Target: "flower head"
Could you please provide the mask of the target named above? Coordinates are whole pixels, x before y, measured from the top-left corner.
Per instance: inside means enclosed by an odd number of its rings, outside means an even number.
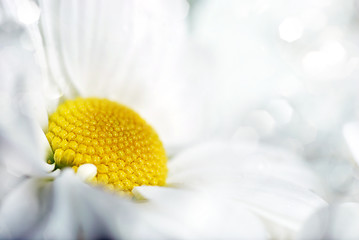
[[[1,124],[2,147],[6,150],[1,153],[1,171],[6,173],[5,179],[14,179],[13,184],[2,194],[0,210],[0,238],[83,238],[87,239],[103,237],[124,238],[249,238],[264,239],[279,232],[291,237],[313,210],[327,204],[313,192],[322,190],[316,178],[299,158],[279,149],[262,145],[230,140],[206,139],[199,137],[204,118],[197,119],[198,106],[202,103],[198,97],[199,90],[190,95],[191,82],[178,76],[176,65],[185,34],[185,18],[188,8],[187,2],[158,0],[148,1],[58,1],[38,1],[41,12],[39,22],[27,26],[34,43],[42,75],[40,84],[34,84],[34,78],[25,75],[17,82],[31,93],[37,90],[37,97],[24,102],[21,109],[14,108],[5,113],[12,113],[13,119]],[[131,198],[120,196],[107,189],[131,192]],[[11,95],[19,90],[15,86],[10,86]],[[42,109],[34,112],[34,105]],[[52,153],[48,159],[48,149]]]
[[[104,99],[89,98],[87,99],[77,99],[73,101],[67,101],[58,107],[56,112],[51,115],[49,119],[49,125],[46,136],[52,148],[54,161],[57,167],[71,166],[76,172],[83,164],[92,164],[96,166],[97,170],[97,174],[90,179],[93,182],[104,185],[108,188],[125,191],[131,191],[134,187],[142,185],[164,185],[167,174],[167,168],[166,164],[167,160],[166,154],[162,144],[153,128],[146,123],[137,113],[126,107]]]

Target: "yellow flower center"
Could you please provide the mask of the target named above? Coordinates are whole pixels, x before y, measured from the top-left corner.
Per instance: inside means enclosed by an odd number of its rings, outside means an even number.
[[[161,142],[158,136],[151,126],[146,123],[136,112],[122,105],[105,99],[89,98],[85,99],[80,98],[73,100],[68,100],[58,107],[55,113],[50,116],[49,121],[48,131],[46,135],[55,156],[53,156],[56,166],[60,168],[70,166],[76,171],[81,165],[89,163],[97,166],[97,175],[90,181],[105,186],[111,189],[125,191],[131,191],[135,186],[146,185],[164,185],[167,174],[167,169],[166,165],[167,159],[165,151]]]

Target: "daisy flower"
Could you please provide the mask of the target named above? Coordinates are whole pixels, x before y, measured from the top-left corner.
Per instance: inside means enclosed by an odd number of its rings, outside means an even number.
[[[59,239],[93,238],[158,239],[216,239],[220,238],[255,239],[288,238],[294,236],[306,218],[317,208],[327,204],[316,194],[321,191],[320,183],[300,158],[288,152],[269,146],[232,140],[208,139],[200,135],[208,130],[200,128],[206,120],[201,118],[199,89],[192,90],[191,81],[182,78],[176,66],[186,38],[185,22],[188,6],[185,1],[94,1],[39,1],[39,9],[34,2],[21,1],[14,7],[12,1],[5,1],[3,5],[25,25],[34,44],[41,75],[30,74],[34,66],[19,54],[1,70],[6,74],[0,90],[10,99],[1,111],[1,135],[0,238]],[[19,73],[19,66],[28,72]]]

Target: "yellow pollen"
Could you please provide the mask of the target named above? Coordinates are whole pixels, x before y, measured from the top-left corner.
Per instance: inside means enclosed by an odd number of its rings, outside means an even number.
[[[166,164],[167,160],[166,154],[162,144],[156,132],[134,111],[122,105],[105,99],[89,98],[86,99],[78,98],[74,100],[69,100],[60,105],[55,112],[50,116],[48,130],[46,135],[54,154],[53,158],[57,167],[61,168],[71,166],[75,171],[83,164],[91,163],[97,167],[97,174],[90,182],[104,186],[110,189],[118,190],[127,192],[131,191],[134,187],[142,185],[164,185],[167,174],[167,168]]]

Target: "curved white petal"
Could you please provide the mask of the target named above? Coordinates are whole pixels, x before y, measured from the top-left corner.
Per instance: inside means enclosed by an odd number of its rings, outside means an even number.
[[[3,198],[6,194],[14,189],[16,185],[20,183],[23,179],[21,176],[17,176],[9,172],[6,167],[1,164],[0,165],[0,199],[4,199]]]
[[[305,219],[318,208],[327,203],[311,191],[322,192],[321,188],[316,177],[300,159],[288,153],[273,148],[253,146],[242,143],[235,143],[211,142],[187,151],[176,157],[170,161],[168,182],[169,186],[180,186],[208,192],[213,195],[220,195],[240,202],[267,221],[271,233],[280,229],[286,230],[278,234],[291,236],[297,231]]]
[[[154,228],[160,229],[167,238],[192,239],[267,239],[269,237],[262,223],[257,218],[238,203],[225,198],[221,198],[214,194],[208,194],[198,191],[161,187],[156,187],[142,186],[134,189],[135,194],[143,197],[149,200],[141,205],[143,210],[150,221]]]
[[[147,78],[143,85],[157,80],[151,78],[151,72],[157,72],[161,60],[174,43],[178,33],[181,29],[182,20],[186,13],[187,7],[184,1],[177,0],[169,4],[165,1],[161,0],[144,1],[140,0],[132,1],[125,0],[117,1],[92,1],[88,2],[63,0],[50,2],[40,0],[39,4],[42,11],[40,19],[40,27],[43,38],[45,56],[49,62],[50,77],[59,83],[60,87],[67,97],[73,97],[74,93],[67,89],[70,86],[82,96],[97,95],[103,95],[112,91],[121,84],[121,90],[118,94],[125,98],[127,94],[135,98],[139,90],[131,88],[140,83],[141,78]]]
[[[308,240],[313,239],[339,239],[352,240],[359,239],[359,203],[343,203],[336,205],[331,205],[324,208],[320,209],[311,216],[304,225],[298,235],[297,239],[304,239]]]
[[[317,176],[313,173],[308,165],[299,157],[287,151],[265,145],[260,145],[234,141],[213,141],[200,144],[184,151],[170,160],[168,164],[169,169],[168,184],[174,184],[178,183],[191,185],[193,182],[206,183],[216,182],[218,178],[229,179],[234,175],[235,176],[240,173],[269,176],[284,180],[314,191],[322,195],[325,194],[322,186]]]
[[[5,239],[9,238],[16,239],[76,239],[80,238],[89,239],[109,238],[118,239],[150,238],[157,239],[161,237],[157,232],[150,224],[146,222],[144,217],[145,213],[140,214],[138,205],[122,197],[118,196],[113,193],[107,192],[82,182],[80,178],[76,176],[72,170],[63,170],[60,176],[55,179],[37,178],[30,179],[21,184],[3,199],[0,206],[0,238]]]
[[[18,0],[10,1],[4,0],[2,10],[3,22],[9,24],[8,31],[3,31],[1,35],[0,44],[0,49],[1,53],[0,64],[1,79],[0,86],[0,102],[1,110],[16,109],[22,112],[32,118],[38,121],[40,126],[43,127],[47,125],[47,113],[42,90],[41,71],[34,55],[33,47],[31,43],[31,39],[24,26],[20,25],[22,18],[20,12],[28,15],[32,15],[32,8],[36,9],[36,4],[27,0]],[[11,119],[11,113],[6,114],[2,113],[2,121]],[[28,16],[24,16],[26,19]]]
[[[47,154],[49,154],[50,148],[49,144],[42,129],[31,119],[19,113],[15,113],[16,115],[12,121],[0,126],[0,139],[1,143],[0,148],[0,163],[8,172],[17,176],[28,175],[32,176],[37,175],[45,175],[55,167],[46,163]]]
[[[0,40],[0,50],[1,54],[0,63],[0,71],[1,75],[0,88],[0,161],[1,172],[6,172],[6,175],[14,175],[14,177],[25,175],[31,175],[44,174],[54,168],[46,163],[46,155],[49,149],[49,145],[41,128],[47,125],[47,113],[43,98],[41,94],[41,83],[40,79],[39,68],[34,60],[33,52],[24,48],[24,42],[30,41],[23,28],[8,19],[6,19],[11,26],[7,32],[3,34]],[[9,1],[4,6],[11,5]],[[21,33],[22,39],[18,38]]]
[[[46,186],[46,181],[39,179],[28,179],[16,187],[7,195],[1,199],[0,212],[0,239],[14,239],[23,238],[27,236],[37,224],[46,209],[47,201],[39,201],[39,196],[43,195],[48,197],[49,190]]]
[[[36,229],[33,229],[31,236],[35,239],[41,238],[50,239],[75,239],[82,238],[87,239],[112,238],[116,239],[121,238],[130,238],[135,233],[136,224],[141,224],[140,218],[136,217],[138,213],[134,204],[128,200],[96,188],[92,186],[84,183],[74,173],[71,169],[62,171],[64,172],[55,180],[52,187],[52,194],[48,196],[44,196],[40,201],[50,201],[51,203],[48,207],[45,221],[40,221]]]
[[[280,233],[283,234],[294,234],[308,217],[317,209],[326,205],[326,202],[310,191],[306,189],[285,181],[271,177],[265,177],[258,175],[241,175],[236,179],[234,178],[232,183],[224,182],[219,182],[212,187],[212,192],[217,192],[229,198],[238,200],[264,219],[268,221],[268,225],[271,230],[276,228],[279,226],[289,231],[289,233]]]
[[[46,174],[53,169],[53,166],[46,163],[46,158],[50,150],[50,146],[40,125],[27,115],[17,109],[12,109],[7,111],[0,111],[5,117],[0,122],[0,163],[8,172],[17,176],[26,175],[42,175]],[[7,119],[8,117],[12,119]]]

